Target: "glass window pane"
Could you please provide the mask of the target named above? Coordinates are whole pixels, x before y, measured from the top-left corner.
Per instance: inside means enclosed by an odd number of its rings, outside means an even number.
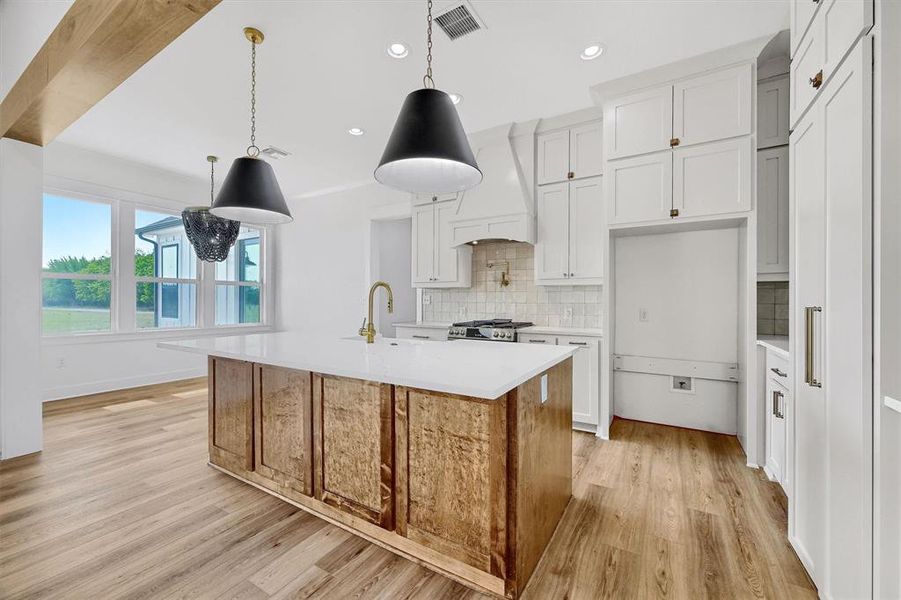
[[[42,267],[45,272],[99,273],[110,274],[111,222],[111,205],[70,199],[44,193],[43,200],[43,250]]]
[[[180,216],[158,212],[135,210],[135,275],[143,277],[167,277],[193,279],[197,278],[197,260],[195,252],[188,239]]]
[[[71,279],[43,279],[42,284],[42,333],[49,336],[80,332],[107,331],[111,329],[110,304],[110,281]]]
[[[226,260],[216,264],[216,280],[221,281],[237,281],[260,282],[260,230],[245,226],[241,226],[239,238],[230,251]]]
[[[136,285],[136,325],[138,329],[194,327],[196,323],[196,285],[158,282],[143,282]]]
[[[260,288],[256,286],[216,285],[216,325],[233,325],[251,323],[260,323]]]

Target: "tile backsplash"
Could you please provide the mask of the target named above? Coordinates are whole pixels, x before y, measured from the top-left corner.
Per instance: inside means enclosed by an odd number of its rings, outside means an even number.
[[[789,282],[757,282],[757,335],[789,335]]]
[[[601,286],[536,286],[534,282],[534,248],[530,244],[515,242],[492,242],[477,244],[473,249],[472,266],[472,287],[468,289],[424,289],[422,311],[423,321],[454,322],[490,318],[506,318],[532,322],[539,326],[566,327],[600,327],[602,316]],[[510,285],[503,287],[500,283],[505,261],[509,264]]]

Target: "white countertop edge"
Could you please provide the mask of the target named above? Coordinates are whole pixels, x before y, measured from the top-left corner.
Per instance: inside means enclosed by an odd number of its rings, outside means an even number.
[[[788,336],[760,336],[757,340],[757,344],[773,351],[787,359],[790,359],[789,350],[789,340]]]
[[[547,334],[551,334],[567,336],[603,337],[603,331],[599,328],[571,327],[531,326],[516,330],[520,333]],[[410,322],[392,324],[394,327],[407,328],[436,329],[447,329],[453,324],[440,322],[424,322],[420,323]]]
[[[487,400],[495,400],[529,380],[569,358],[578,350],[574,347],[558,347],[565,352],[557,357],[550,359],[538,367],[529,370],[503,385],[488,392],[483,388],[473,388],[464,384],[456,383],[452,386],[414,378],[399,378],[383,376],[373,380],[373,373],[364,373],[331,365],[321,365],[310,361],[302,362],[259,357],[244,353],[196,348],[181,345],[176,341],[170,342],[158,342],[157,347],[165,349],[251,362],[298,370],[303,370],[328,375],[358,379],[452,394],[466,396]],[[464,343],[481,344],[485,342],[460,340],[452,342],[444,342],[457,344]]]

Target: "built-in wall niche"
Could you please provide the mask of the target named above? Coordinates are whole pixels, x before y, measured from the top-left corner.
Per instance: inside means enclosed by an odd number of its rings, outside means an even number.
[[[738,431],[739,334],[741,230],[737,227],[618,237],[614,239],[613,323],[615,332],[613,354],[613,386],[614,414],[626,418],[733,434]]]

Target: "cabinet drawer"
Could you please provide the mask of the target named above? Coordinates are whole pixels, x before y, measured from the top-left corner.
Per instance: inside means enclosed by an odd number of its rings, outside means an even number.
[[[555,335],[547,334],[540,334],[520,333],[517,341],[521,343],[526,343],[550,345],[556,345],[557,341],[557,337]]]
[[[766,363],[767,373],[767,377],[775,381],[782,386],[789,387],[790,383],[790,370],[789,361],[782,356],[771,350],[767,350],[767,358]]]
[[[403,327],[396,327],[396,337],[400,339],[428,340],[439,341],[443,341],[447,339],[447,329],[427,328]]]

